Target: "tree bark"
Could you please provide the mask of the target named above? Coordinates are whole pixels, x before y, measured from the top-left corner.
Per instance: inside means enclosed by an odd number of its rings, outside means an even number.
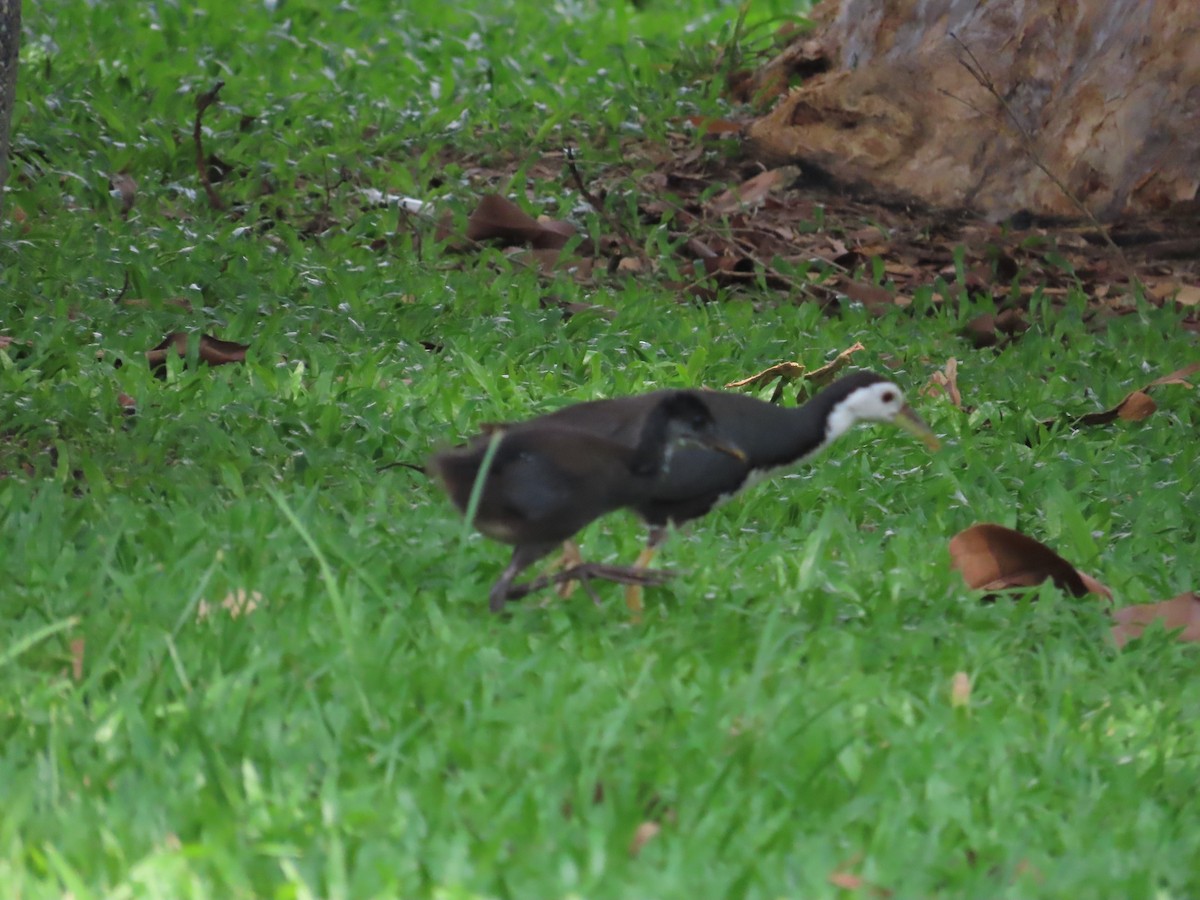
[[[15,91],[18,66],[21,22],[21,0],[0,0],[0,221],[3,221],[4,203],[4,191],[9,170],[8,160],[11,116],[15,99]]]
[[[813,12],[823,31],[794,46],[759,72],[759,84],[778,84],[789,70],[824,71],[785,97],[771,113],[754,123],[749,132],[752,147],[765,161],[809,163],[841,181],[945,207],[968,207],[997,220],[1019,211],[1079,217],[1081,205],[1098,219],[1111,220],[1128,213],[1148,213],[1196,198],[1200,182],[1200,5],[1193,0],[1023,0],[989,4],[974,0],[826,0]]]

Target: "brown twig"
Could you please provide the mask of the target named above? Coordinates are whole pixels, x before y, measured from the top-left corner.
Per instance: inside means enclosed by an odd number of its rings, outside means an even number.
[[[211,207],[216,210],[226,210],[226,205],[211,183],[207,169],[206,157],[203,149],[202,136],[202,117],[205,110],[216,101],[217,97],[225,82],[219,80],[211,90],[200,95],[196,99],[196,113],[193,131],[193,137],[196,153],[196,163],[199,180],[206,193]]]
[[[1032,136],[1000,92],[995,83],[968,45],[953,32],[949,32],[949,37],[956,42],[967,56],[967,60],[959,58],[958,62],[1000,105],[1022,142],[1025,150],[1034,164],[1083,215],[1109,246],[1132,283],[1140,289],[1141,283],[1123,251],[1095,215],[1063,181],[1048,168],[1037,149]],[[943,90],[946,95],[959,100],[977,112],[982,112],[971,104]]]

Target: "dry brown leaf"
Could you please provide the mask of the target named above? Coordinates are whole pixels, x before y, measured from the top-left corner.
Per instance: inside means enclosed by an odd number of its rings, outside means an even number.
[[[1184,379],[1200,370],[1200,363],[1193,363],[1149,383],[1142,389],[1131,392],[1116,405],[1110,409],[1076,417],[1071,420],[1072,425],[1107,425],[1119,419],[1126,421],[1141,421],[1151,415],[1157,408],[1156,402],[1147,393],[1154,387],[1168,385],[1182,385],[1190,388],[1191,384]],[[1053,425],[1058,419],[1043,420],[1042,424],[1048,426]]]
[[[950,540],[949,549],[953,568],[960,571],[969,588],[993,592],[1019,587],[1035,586],[1049,579],[1062,590],[1078,598],[1093,592],[1111,601],[1111,591],[1095,579],[1081,572],[1045,545],[1017,531],[992,523],[981,523],[964,530]]]
[[[857,281],[849,279],[842,279],[838,286],[838,290],[851,300],[861,303],[870,311],[881,311],[895,305],[895,296],[893,292],[882,286]]]
[[[1200,641],[1200,593],[1188,592],[1158,603],[1129,606],[1115,610],[1112,615],[1116,623],[1112,629],[1112,636],[1118,647],[1122,647],[1128,642],[1141,636],[1145,629],[1160,620],[1165,630],[1171,631],[1182,629],[1177,636],[1178,641],[1193,642]]]
[[[629,847],[629,855],[636,858],[647,843],[659,834],[661,830],[661,825],[653,821],[645,821],[638,825]]]
[[[957,360],[952,357],[947,360],[944,370],[933,373],[928,384],[921,391],[922,395],[934,397],[945,395],[952,405],[959,409],[963,409],[962,398],[957,383],[957,373],[958,367]]]
[[[468,220],[466,236],[470,241],[498,240],[504,245],[526,245],[538,250],[560,250],[577,233],[569,223],[552,220],[539,221],[525,212],[514,202],[495,194],[488,194],[483,196]]]
[[[860,876],[847,872],[834,872],[828,878],[829,882],[836,887],[846,890],[859,890],[864,886],[865,882]]]
[[[804,376],[804,380],[813,385],[824,387],[831,383],[841,370],[851,363],[851,358],[854,353],[865,350],[864,345],[857,341],[855,344],[839,353],[833,360]]]
[[[1192,285],[1182,285],[1173,298],[1177,304],[1185,306],[1194,306],[1200,304],[1200,286]]]
[[[1109,424],[1118,419],[1129,421],[1140,421],[1146,418],[1156,410],[1157,404],[1149,395],[1142,391],[1134,391],[1125,397],[1117,406],[1101,412],[1086,414],[1073,420],[1073,424],[1084,425],[1102,425]],[[1049,420],[1051,424],[1055,420]]]
[[[734,188],[728,189],[709,202],[709,210],[718,215],[730,214],[747,207],[755,207],[761,204],[770,193],[793,182],[799,176],[799,168],[792,166],[784,166],[762,172]]]
[[[83,672],[85,652],[85,640],[82,638],[76,638],[71,640],[69,645],[72,663],[72,678],[77,683],[82,681],[83,677]]]
[[[110,176],[109,182],[110,190],[114,196],[120,199],[121,206],[120,212],[123,217],[131,210],[136,200],[137,184],[135,179],[127,173],[122,172]]]
[[[250,346],[216,338],[203,333],[199,338],[198,356],[201,361],[211,366],[240,362],[244,362],[246,351]],[[187,332],[172,332],[160,344],[146,352],[146,358],[152,370],[160,377],[165,377],[167,357],[173,348],[180,358],[186,358],[189,335]]]
[[[235,619],[254,612],[263,601],[263,595],[257,591],[247,591],[241,587],[227,594],[219,603],[213,603],[201,598],[197,608],[197,621],[203,621],[211,616],[219,609],[224,609],[230,617]]]
[[[796,362],[782,362],[769,367],[751,376],[725,384],[725,388],[738,388],[759,387],[770,383],[779,378],[794,379],[800,378],[805,370],[805,366]]]
[[[857,854],[828,876],[828,880],[830,884],[844,891],[861,891],[865,889],[869,896],[880,898],[887,898],[892,896],[892,891],[869,882],[865,879],[849,870],[853,866],[857,866],[861,861],[863,855]]]
[[[953,675],[951,683],[951,705],[955,708],[964,708],[969,706],[972,692],[972,684],[969,674],[963,671],[958,671]]]
[[[707,137],[730,137],[740,135],[744,128],[743,124],[729,120],[692,115],[685,118],[687,122]]]
[[[1161,385],[1178,384],[1190,388],[1191,384],[1186,379],[1192,375],[1200,371],[1200,362],[1196,362],[1188,365],[1167,375],[1150,382],[1144,390],[1148,390],[1152,387]]]

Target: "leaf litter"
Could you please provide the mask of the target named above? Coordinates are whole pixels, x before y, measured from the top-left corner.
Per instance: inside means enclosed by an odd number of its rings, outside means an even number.
[[[1113,602],[1113,593],[1096,579],[1076,568],[1044,544],[1020,532],[993,523],[981,523],[962,531],[951,540],[949,547],[952,568],[958,570],[969,588],[987,591],[984,600],[995,600],[998,592],[1035,586],[1049,580],[1066,593],[1076,597],[1094,595]],[[1165,631],[1177,632],[1176,639],[1183,642],[1200,642],[1200,592],[1185,592],[1162,602],[1121,607],[1110,611],[1113,622],[1111,637],[1120,649],[1159,622]]]

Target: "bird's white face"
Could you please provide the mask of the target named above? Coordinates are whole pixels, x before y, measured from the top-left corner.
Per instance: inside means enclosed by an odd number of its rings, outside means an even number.
[[[900,389],[890,382],[879,382],[859,389],[847,397],[843,404],[847,411],[856,421],[894,422],[906,407],[906,401]]]
[[[908,405],[900,389],[890,382],[878,382],[859,389],[847,396],[834,410],[827,423],[827,441],[835,438],[860,421],[891,423],[910,433],[924,443],[931,450],[938,448],[939,442],[930,428]]]

